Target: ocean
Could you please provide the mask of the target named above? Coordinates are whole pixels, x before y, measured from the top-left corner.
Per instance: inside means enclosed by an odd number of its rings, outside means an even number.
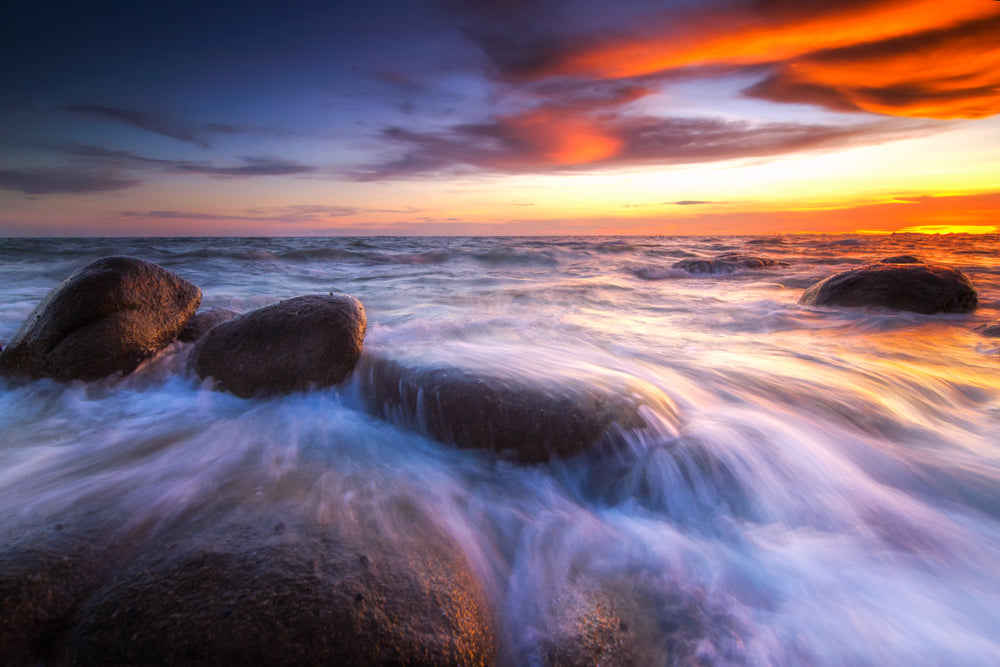
[[[8,542],[97,504],[123,526],[142,525],[147,543],[208,513],[267,508],[333,525],[352,511],[383,512],[381,530],[389,541],[408,529],[400,517],[417,514],[460,546],[496,615],[500,664],[548,664],[551,637],[573,635],[581,622],[573,607],[597,590],[622,591],[622,614],[645,620],[631,632],[634,655],[659,664],[842,665],[996,665],[1000,658],[1000,341],[975,329],[1000,317],[1000,236],[880,236],[445,238],[189,238],[0,240],[0,343],[5,345],[38,301],[73,271],[98,257],[130,254],[166,267],[202,288],[202,305],[246,311],[301,294],[340,292],[359,298],[369,317],[363,357],[397,359],[417,367],[458,367],[546,388],[565,384],[642,394],[644,426],[618,433],[613,449],[535,464],[437,441],[405,414],[373,414],[357,373],[339,387],[249,400],[216,391],[187,369],[190,344],[175,343],[127,377],[89,383],[0,381],[0,531]],[[802,290],[823,277],[873,260],[905,253],[962,270],[978,290],[980,307],[969,315],[798,306]],[[672,268],[675,261],[738,252],[777,260],[776,266],[706,276]]]

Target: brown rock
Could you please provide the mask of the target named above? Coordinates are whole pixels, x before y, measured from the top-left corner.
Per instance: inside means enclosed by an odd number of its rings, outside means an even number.
[[[128,560],[142,541],[142,530],[120,531],[123,516],[92,509],[85,512],[65,512],[35,523],[8,527],[0,539],[0,665],[48,664],[56,655],[69,620],[78,607],[112,575],[117,567]]]
[[[143,361],[173,341],[198,307],[201,296],[199,288],[162,267],[131,257],[108,257],[96,261],[80,269],[47,295],[35,308],[0,355],[0,373],[10,376],[49,377],[65,381],[77,379],[94,380],[116,373],[129,374]]]
[[[475,448],[508,453],[520,461],[541,462],[553,457],[569,457],[588,451],[597,443],[613,441],[622,429],[640,428],[646,425],[638,410],[645,400],[623,387],[620,393],[610,393],[587,386],[567,383],[539,384],[451,366],[417,367],[367,354],[359,365],[357,376],[362,397],[370,411],[383,418],[400,420],[434,438],[454,444],[461,448]]]
[[[778,261],[768,258],[751,256],[740,253],[727,253],[710,260],[702,259],[684,259],[673,264],[672,268],[684,270],[693,274],[730,274],[742,270],[748,270],[767,268],[779,265]]]
[[[185,537],[163,550],[150,551],[93,596],[79,611],[66,641],[63,661],[68,664],[303,665],[486,665],[494,663],[496,651],[492,618],[482,589],[456,545],[432,530],[400,531],[390,539],[374,532],[360,535],[314,525],[303,526],[261,521],[256,525],[213,526],[211,531]]]
[[[860,307],[871,306],[929,314],[938,312],[965,313],[974,311],[978,303],[977,293],[966,276],[959,271],[948,267],[927,264],[874,262],[870,264],[836,274],[809,287],[800,298],[799,304],[806,305]]]
[[[244,314],[214,327],[197,341],[193,354],[194,369],[202,378],[213,377],[222,389],[244,397],[262,393],[283,393],[339,383],[351,372],[360,355],[366,328],[366,318],[363,306],[357,299],[344,295],[310,295],[285,300]]]
[[[232,309],[220,307],[202,309],[195,313],[178,335],[178,340],[182,342],[193,342],[199,339],[212,328],[217,325],[237,317],[240,313]]]

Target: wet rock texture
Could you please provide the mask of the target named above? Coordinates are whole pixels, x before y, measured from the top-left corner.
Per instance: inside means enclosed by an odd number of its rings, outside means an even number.
[[[75,272],[38,304],[0,355],[0,374],[62,380],[95,380],[117,373],[131,373],[140,363],[172,342],[197,309],[202,295],[199,288],[169,271],[154,264],[133,257],[108,257],[96,261]]]
[[[200,309],[188,322],[178,335],[178,340],[182,342],[193,342],[199,339],[212,328],[217,325],[237,317],[240,313],[232,309],[221,307]]]
[[[72,614],[138,547],[142,540],[142,530],[120,531],[124,518],[92,509],[85,512],[62,514],[33,524],[12,526],[1,535],[0,558],[0,665],[51,664]]]
[[[202,378],[213,377],[222,389],[246,397],[258,394],[283,393],[337,384],[351,372],[361,353],[367,322],[364,308],[357,299],[344,295],[307,295],[286,300],[247,313],[213,327],[196,344],[193,356],[194,369]]]
[[[61,660],[64,664],[307,665],[485,665],[494,663],[496,649],[492,622],[483,593],[459,550],[445,539],[428,534],[404,541],[391,541],[374,534],[351,536],[315,527],[285,527],[262,530],[259,525],[227,527],[191,536],[142,557],[108,583],[78,610],[68,634]]]
[[[693,274],[731,274],[741,270],[750,270],[767,268],[779,265],[777,261],[770,258],[751,256],[740,253],[725,253],[710,260],[704,259],[684,259],[673,264],[672,268],[684,270]]]
[[[883,260],[833,275],[809,287],[800,298],[799,303],[805,305],[858,307],[879,307],[927,314],[938,313],[970,313],[979,305],[976,291],[966,276],[957,270],[944,266],[914,262],[915,257],[905,256]]]
[[[421,430],[431,437],[454,444],[461,448],[475,448],[504,453],[524,462],[542,462],[554,457],[571,457],[587,451],[597,442],[614,438],[616,429],[642,428],[645,423],[639,412],[641,401],[632,395],[604,393],[587,387],[533,385],[526,381],[498,377],[456,367],[416,367],[368,354],[358,367],[359,385],[369,410],[379,416]]]

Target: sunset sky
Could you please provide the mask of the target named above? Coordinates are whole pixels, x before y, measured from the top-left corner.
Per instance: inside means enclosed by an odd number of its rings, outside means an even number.
[[[34,2],[5,3],[0,22],[0,236],[97,235],[506,234],[735,234],[922,230],[996,231],[1000,201],[1000,3],[993,0],[744,0],[497,0],[430,0],[351,2]]]

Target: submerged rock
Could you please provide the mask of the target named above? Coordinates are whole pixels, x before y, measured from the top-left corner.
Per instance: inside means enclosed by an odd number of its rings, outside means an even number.
[[[486,665],[494,663],[496,650],[493,623],[483,590],[456,544],[430,530],[412,530],[406,535],[385,536],[374,531],[359,535],[314,525],[298,526],[262,521],[253,525],[216,526],[141,557],[101,589],[78,611],[66,640],[63,661],[69,664],[296,665],[305,664],[366,665]]]
[[[193,342],[199,339],[212,328],[221,323],[236,318],[240,313],[232,309],[220,307],[202,309],[195,313],[178,335],[178,340],[184,342]]]
[[[545,597],[544,628],[535,656],[520,656],[518,662],[540,663],[549,667],[576,667],[586,665],[684,665],[745,664],[747,656],[739,638],[741,631],[738,623],[700,590],[687,590],[654,577],[644,577],[641,572],[632,572],[633,581],[620,576],[583,575],[573,578],[568,589]]]
[[[684,259],[673,264],[672,268],[684,270],[693,274],[730,274],[741,270],[766,268],[776,266],[781,263],[769,258],[751,256],[740,253],[725,253],[710,260],[702,259]]]
[[[959,271],[945,266],[907,262],[888,262],[883,260],[833,275],[809,287],[798,300],[801,305],[862,307],[871,306],[929,314],[938,312],[965,313],[974,311],[978,303],[977,293],[967,277]]]
[[[1000,319],[986,324],[978,328],[981,334],[988,337],[1000,337]]]
[[[876,262],[883,264],[923,264],[922,260],[912,255],[900,255],[881,259]]]
[[[638,410],[644,399],[628,392],[612,393],[586,386],[566,384],[539,384],[451,366],[417,367],[368,354],[359,365],[357,376],[362,397],[370,411],[383,418],[392,419],[461,448],[475,448],[511,454],[520,461],[541,462],[554,457],[570,457],[587,451],[597,442],[613,440],[622,429],[642,428],[646,424]]]
[[[283,393],[339,383],[351,372],[360,355],[367,324],[364,308],[357,299],[344,295],[308,295],[285,300],[244,314],[214,327],[197,341],[193,354],[194,369],[202,378],[213,377],[222,389],[244,397],[262,393]]]
[[[10,376],[25,376],[35,379],[47,377],[65,381],[99,379],[116,373],[129,374],[144,360],[171,343],[196,310],[202,295],[198,287],[157,265],[133,257],[108,257],[96,261],[78,270],[45,297],[35,308],[0,355],[0,373]]]

